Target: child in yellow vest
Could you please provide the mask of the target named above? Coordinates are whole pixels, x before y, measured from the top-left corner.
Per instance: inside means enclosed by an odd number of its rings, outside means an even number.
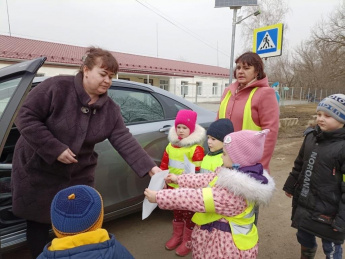
[[[215,173],[187,175],[177,175],[169,174],[166,178],[166,182],[178,183],[181,188],[173,190],[161,190],[157,192],[147,189],[144,194],[150,202],[156,202],[161,209],[184,209],[196,212],[192,219],[196,224],[192,234],[192,250],[194,259],[216,258],[220,259],[224,258],[241,259],[256,258],[258,253],[258,236],[257,229],[254,223],[255,218],[254,209],[254,204],[267,205],[275,188],[275,184],[272,178],[259,162],[262,157],[266,135],[270,131],[266,129],[262,131],[245,130],[231,133],[224,138],[223,157],[223,166],[218,168]]]
[[[214,172],[216,168],[223,164],[222,158],[223,150],[223,140],[226,135],[234,132],[233,124],[228,118],[222,118],[224,119],[219,119],[215,121],[211,124],[207,130],[207,140],[209,151],[202,161],[200,173]]]
[[[184,155],[195,165],[195,171],[199,172],[201,162],[204,156],[204,150],[203,145],[206,135],[205,129],[196,123],[197,117],[197,113],[191,110],[180,110],[177,114],[175,121],[175,126],[170,129],[168,137],[170,143],[167,146],[162,159],[160,167],[163,171],[169,169],[170,174],[181,175],[184,171]],[[172,250],[176,248],[176,254],[180,256],[185,256],[192,250],[188,246],[191,238],[191,234],[195,224],[191,220],[194,213],[187,210],[174,210],[173,229],[172,237],[166,242],[165,246],[167,250]],[[168,189],[178,188],[178,184],[169,183]]]

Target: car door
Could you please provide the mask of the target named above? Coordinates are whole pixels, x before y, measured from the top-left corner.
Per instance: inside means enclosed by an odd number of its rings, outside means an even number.
[[[169,129],[174,125],[174,119],[179,109],[189,109],[188,107],[176,102],[175,108],[176,112],[166,113],[166,102],[162,101],[163,96],[159,97],[157,93],[128,87],[115,86],[108,89],[108,95],[120,106],[123,119],[127,127],[143,148],[157,164],[159,167],[163,153],[168,142],[167,138]],[[150,178],[148,175],[143,178],[138,177],[107,140],[96,145],[95,149],[98,154],[98,162],[96,170],[95,181],[96,187],[101,193],[104,201],[105,211],[105,220],[128,214],[141,208],[141,203],[144,197],[143,193],[145,188],[148,186]]]
[[[15,143],[19,134],[13,123],[18,110],[30,89],[31,83],[38,70],[44,63],[46,59],[44,56],[36,59],[19,63],[0,69],[0,243],[1,253],[7,249],[25,241],[25,225],[24,220],[15,217],[12,213],[12,201],[10,185],[10,181],[12,165],[12,157]]]

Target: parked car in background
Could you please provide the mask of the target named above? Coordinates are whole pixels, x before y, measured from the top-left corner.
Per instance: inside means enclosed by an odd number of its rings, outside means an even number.
[[[111,88],[108,90],[108,94],[116,103],[120,105],[123,118],[130,131],[155,162],[159,165],[165,148],[168,143],[167,136],[169,129],[173,126],[177,112],[182,109],[189,109],[197,112],[198,116],[197,123],[206,128],[215,120],[216,114],[157,87],[145,84],[122,80],[113,80]],[[30,88],[35,86],[47,78],[35,77],[37,70],[43,65],[45,57],[17,64],[0,69],[0,195],[0,254],[24,244],[26,240],[26,225],[24,220],[14,216],[11,209],[12,205],[10,183],[13,153],[15,144],[20,134],[13,123],[18,110]],[[109,221],[141,210],[144,197],[143,192],[150,182],[150,177],[139,178],[131,169],[107,140],[96,145],[95,149],[98,154],[98,164],[96,170],[96,187],[103,197],[105,213],[104,220]]]

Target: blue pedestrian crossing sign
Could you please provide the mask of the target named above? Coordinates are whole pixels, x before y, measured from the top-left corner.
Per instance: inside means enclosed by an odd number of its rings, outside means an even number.
[[[277,24],[259,28],[253,30],[253,52],[257,53],[260,57],[269,57],[278,56],[282,54],[282,49],[283,29],[283,23]]]

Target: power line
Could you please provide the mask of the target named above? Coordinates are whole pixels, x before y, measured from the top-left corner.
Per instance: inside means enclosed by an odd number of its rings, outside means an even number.
[[[143,6],[156,14],[168,22],[187,33],[188,34],[206,45],[211,48],[219,52],[228,57],[230,57],[227,53],[214,47],[209,43],[205,41],[198,35],[181,24],[179,25],[177,21],[173,21],[169,19],[165,16],[168,16],[162,12],[158,9],[150,4],[146,2],[145,4],[138,0],[136,0],[137,2]]]

